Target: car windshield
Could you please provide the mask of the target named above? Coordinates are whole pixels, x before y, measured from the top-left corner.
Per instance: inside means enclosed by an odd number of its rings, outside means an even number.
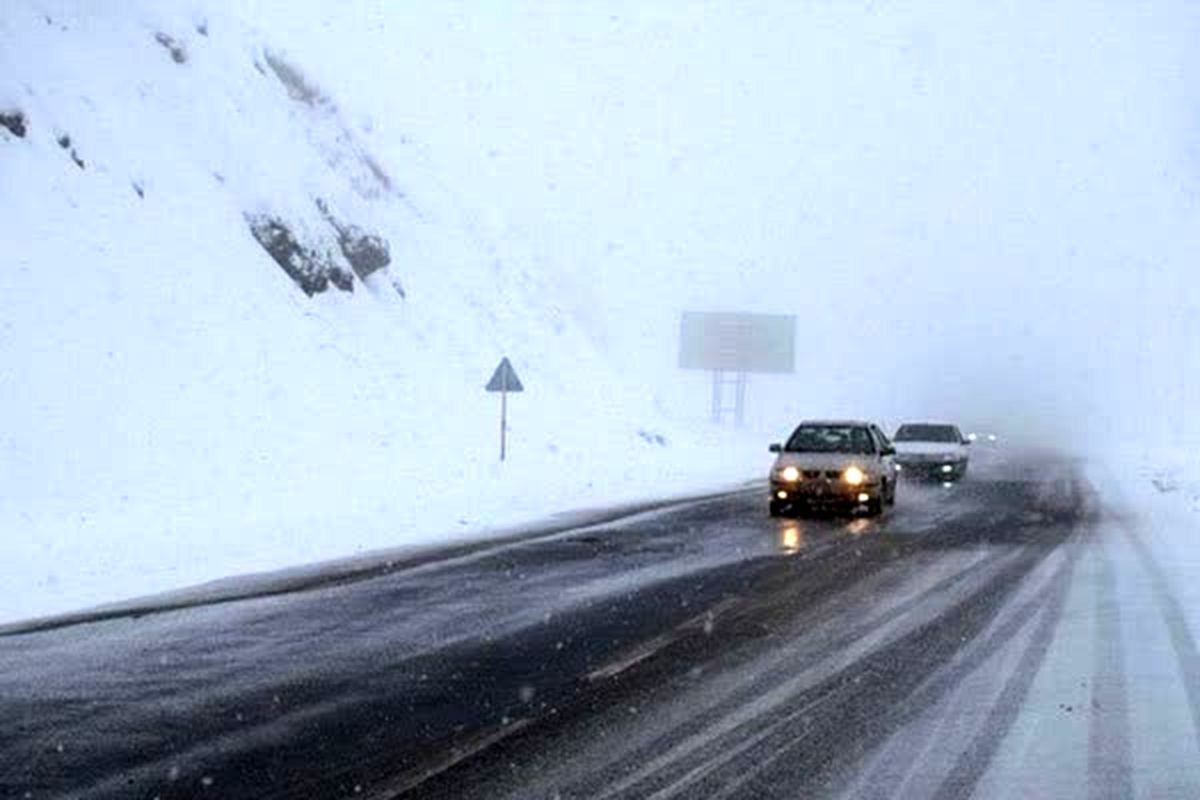
[[[915,425],[903,425],[897,431],[894,437],[895,442],[923,442],[946,443],[961,443],[961,436],[954,426],[946,425],[917,424]]]
[[[790,452],[867,454],[874,452],[874,446],[866,428],[859,426],[835,425],[802,425],[797,429],[789,440],[785,449]]]

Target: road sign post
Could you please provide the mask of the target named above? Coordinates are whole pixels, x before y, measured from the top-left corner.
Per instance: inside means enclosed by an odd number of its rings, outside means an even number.
[[[501,396],[500,443],[500,458],[502,462],[506,460],[507,408],[507,393],[512,392],[523,392],[523,386],[516,374],[508,358],[504,357],[497,367],[485,388],[488,392],[499,392]]]
[[[500,434],[500,461],[506,460],[506,440],[507,418],[507,390],[501,390],[501,411]]]

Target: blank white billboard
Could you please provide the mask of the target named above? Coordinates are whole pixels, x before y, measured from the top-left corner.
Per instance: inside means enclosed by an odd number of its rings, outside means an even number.
[[[684,311],[681,318],[679,367],[686,369],[756,373],[794,373],[796,319],[794,315],[783,315],[731,312],[706,312]]]

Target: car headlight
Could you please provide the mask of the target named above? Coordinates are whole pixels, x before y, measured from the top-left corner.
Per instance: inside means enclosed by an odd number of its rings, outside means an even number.
[[[786,466],[779,473],[779,475],[784,481],[793,482],[798,480],[800,476],[800,472],[796,466]]]
[[[864,482],[866,477],[863,471],[859,468],[855,466],[851,466],[844,471],[843,476],[843,480],[848,484],[852,486],[856,486],[860,485]]]

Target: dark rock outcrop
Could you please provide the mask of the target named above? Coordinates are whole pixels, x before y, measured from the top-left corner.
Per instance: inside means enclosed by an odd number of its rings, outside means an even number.
[[[7,129],[10,133],[19,138],[23,138],[27,132],[27,122],[24,114],[20,110],[0,110],[0,127]]]
[[[667,446],[667,441],[663,435],[642,429],[638,429],[637,434],[645,443],[660,446]]]
[[[312,106],[326,103],[327,100],[321,91],[296,67],[280,55],[266,50],[263,54],[267,64],[293,100]]]
[[[322,199],[317,199],[316,205],[324,218],[337,233],[339,247],[346,260],[360,279],[364,279],[369,275],[388,266],[391,262],[389,245],[383,237],[368,232],[354,224],[344,224],[334,216],[327,203]]]
[[[68,133],[62,133],[56,136],[56,141],[61,148],[68,151],[73,162],[81,169],[86,169],[85,163],[74,147],[72,147],[72,140]]]
[[[390,263],[390,253],[388,243],[380,236],[368,233],[354,225],[339,231],[338,244],[344,256],[360,279],[364,278],[376,271],[387,267]]]
[[[330,254],[320,252],[304,246],[286,223],[276,217],[257,215],[246,215],[246,219],[254,238],[295,283],[309,296],[326,291],[331,283],[343,291],[353,291],[353,275],[336,264]]]
[[[183,64],[187,62],[187,53],[184,45],[173,37],[161,31],[155,34],[155,40],[168,51],[173,61],[178,64]]]

